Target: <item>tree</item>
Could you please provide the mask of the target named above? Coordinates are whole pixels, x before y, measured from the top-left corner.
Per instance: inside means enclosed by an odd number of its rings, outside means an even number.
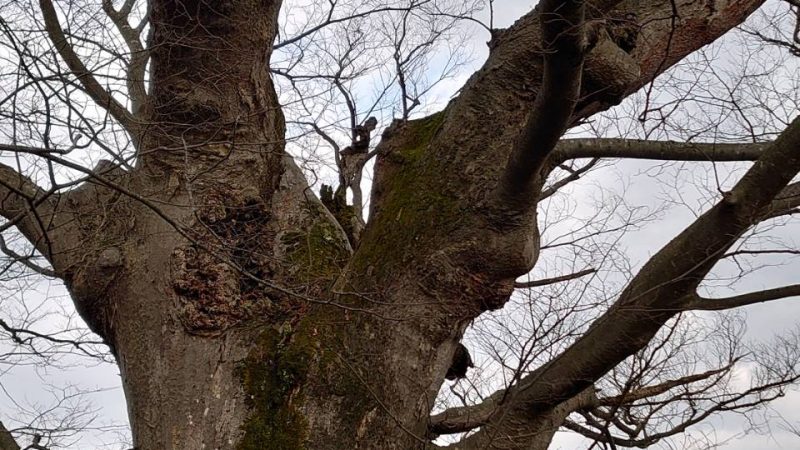
[[[764,1],[714,2],[543,1],[506,30],[492,29],[489,58],[442,111],[414,120],[411,114],[429,83],[414,75],[433,44],[472,12],[421,1],[367,5],[368,11],[331,1],[324,10],[306,9],[292,37],[279,34],[279,2],[151,0],[145,9],[130,0],[118,6],[104,0],[101,13],[83,4],[41,0],[33,16],[10,4],[1,24],[16,86],[7,91],[3,113],[13,121],[1,150],[18,154],[17,161],[0,166],[3,232],[15,227],[32,246],[28,253],[6,248],[28,267],[63,280],[81,316],[111,349],[122,375],[136,448],[399,448],[432,448],[437,435],[469,432],[450,448],[546,448],[561,425],[610,446],[647,446],[697,423],[716,411],[744,409],[780,395],[782,387],[797,380],[795,353],[789,343],[754,388],[745,392],[713,391],[741,358],[732,350],[717,368],[669,377],[664,361],[687,340],[682,318],[692,311],[719,310],[800,295],[800,284],[721,298],[703,298],[697,288],[755,225],[798,212],[800,185],[792,182],[800,169],[800,123],[796,118],[774,139],[743,143],[562,138],[567,130],[621,102],[689,55],[743,22]],[[430,415],[464,331],[475,320],[506,305],[514,290],[537,286],[514,282],[535,267],[541,248],[536,206],[603,158],[638,158],[671,161],[755,161],[750,168],[691,224],[642,266],[602,314],[536,367],[518,367],[510,384],[479,402]],[[307,99],[298,81],[326,82],[345,99],[351,152],[339,151],[337,137],[314,120],[292,124],[306,126],[333,146],[340,175],[338,189],[325,186],[319,199],[286,148],[285,106],[275,89],[275,77],[284,77]],[[397,114],[374,148],[360,148],[368,120],[354,99],[354,53],[372,51],[369,23],[378,23],[391,39],[393,73],[387,84],[399,87]],[[333,73],[297,74],[301,56],[311,47],[335,61]],[[689,415],[673,412],[678,424],[658,435],[642,432],[657,413],[688,403]],[[376,161],[367,223],[361,217],[360,174],[372,158]],[[341,48],[325,47],[316,32],[341,24],[354,27]],[[82,148],[109,155],[89,170],[77,155]],[[590,274],[592,268],[537,284],[545,285]],[[422,19],[426,33],[408,34],[409,22]],[[269,61],[276,48],[290,48],[286,61]],[[552,184],[547,179],[560,170],[568,175]],[[13,27],[15,19],[34,26]]]

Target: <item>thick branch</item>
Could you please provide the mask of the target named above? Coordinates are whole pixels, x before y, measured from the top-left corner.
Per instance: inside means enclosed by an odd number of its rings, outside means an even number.
[[[84,64],[69,43],[59,22],[58,16],[51,0],[40,0],[41,7],[46,30],[56,50],[84,88],[87,94],[100,106],[108,110],[111,115],[124,127],[131,132],[136,121],[133,115],[104,88],[100,84],[91,72]]]
[[[11,434],[2,422],[0,422],[0,450],[20,450],[19,446],[16,442]]]
[[[523,125],[535,123],[530,114],[539,108],[533,104],[554,95],[562,96],[550,101],[570,100],[569,93],[542,87],[543,49],[540,15],[544,5],[540,4],[535,10],[521,18],[511,28],[496,33],[490,45],[490,55],[483,68],[471,77],[458,96],[445,111],[418,122],[420,126],[431,123],[431,129],[421,134],[415,124],[393,130],[389,138],[382,141],[376,168],[376,182],[373,186],[370,220],[374,229],[381,222],[380,211],[385,210],[394,216],[398,211],[386,203],[390,198],[412,198],[415,192],[438,192],[464,200],[458,207],[468,212],[479,206],[482,212],[491,212],[474,221],[467,214],[459,223],[464,227],[455,233],[481,234],[472,241],[482,244],[478,252],[486,252],[485,264],[501,275],[519,276],[527,272],[531,263],[530,246],[507,244],[508,239],[519,244],[525,236],[536,235],[532,220],[517,215],[513,209],[530,211],[541,198],[538,192],[531,195],[501,187],[502,180],[542,178],[547,174],[531,174],[525,172],[538,164],[535,160],[522,157],[525,152],[533,152],[535,158],[544,157],[555,143],[537,142],[536,148],[517,144],[527,142],[519,133]],[[672,3],[668,1],[648,2],[621,2],[616,10],[624,14],[630,12],[638,15],[636,43],[627,55],[642,68],[638,77],[625,88],[624,94],[632,93],[687,55],[720,36],[741,22],[764,1],[750,0],[710,10],[702,4],[680,3],[680,21],[671,23]],[[404,146],[403,140],[411,141],[408,147],[421,150],[413,162],[420,161],[419,170],[406,167],[402,170],[417,170],[412,182],[392,184],[388,178],[399,172],[396,163],[384,164],[383,157]],[[592,102],[593,95],[587,95],[568,121],[573,124],[610,105]],[[448,218],[427,228],[417,242],[424,242],[429,236],[434,242],[443,229],[452,236],[454,231],[448,229],[454,222]],[[503,224],[503,238],[487,240],[484,232],[486,215],[495,222]],[[620,2],[599,2],[589,7],[589,14],[599,19],[615,15],[606,8]],[[385,240],[386,230],[369,231],[369,224],[364,239]],[[422,220],[438,221],[439,209],[431,208]],[[507,191],[507,201],[497,202],[497,192]],[[525,166],[518,166],[510,156],[512,149]],[[552,121],[558,110],[548,110],[544,119]],[[513,202],[510,217],[503,211],[509,200]],[[558,138],[563,130],[548,130]],[[558,52],[548,52],[546,58],[555,58]],[[671,44],[667,44],[671,35],[678,36]],[[390,190],[398,192],[396,196],[388,195]],[[420,135],[426,139],[418,143]]]
[[[495,391],[490,397],[484,399],[480,404],[451,408],[433,416],[429,419],[428,431],[434,435],[451,434],[469,431],[485,424],[489,418],[496,410],[501,400],[506,396],[506,389]]]
[[[800,284],[796,284],[777,288],[764,290],[725,298],[706,298],[698,296],[694,296],[688,305],[688,309],[698,310],[715,311],[728,309],[792,297],[800,296]]]
[[[781,216],[794,213],[799,206],[800,208],[800,182],[796,182],[787,186],[775,199],[767,210],[762,220]]]
[[[541,9],[540,18],[544,48],[544,71],[542,84],[522,132],[512,148],[507,165],[500,181],[500,198],[512,202],[515,197],[532,197],[532,181],[541,165],[568,126],[572,113],[580,95],[581,77],[587,42],[584,33],[584,5],[582,1],[564,1],[546,0],[539,4]]]
[[[466,432],[484,425],[500,405],[500,401],[506,396],[506,390],[502,389],[494,393],[479,404],[448,409],[431,417],[429,424],[429,431],[436,435]],[[729,370],[734,363],[724,366],[724,367],[663,382],[652,386],[648,386],[615,396],[599,398],[592,396],[588,404],[580,404],[581,407],[615,406],[657,396],[677,387],[704,380]],[[572,427],[566,426],[576,432]]]
[[[16,225],[26,238],[35,245],[42,254],[49,256],[49,250],[46,244],[46,230],[42,217],[49,219],[52,214],[53,205],[49,193],[40,188],[31,180],[5,164],[0,163],[0,215],[8,220],[11,224]]]
[[[657,253],[639,272],[609,311],[596,321],[585,334],[564,352],[539,370],[523,379],[514,387],[502,413],[496,413],[481,430],[470,438],[480,442],[502,435],[510,440],[529,431],[526,425],[586,388],[626,358],[643,348],[667,320],[694,304],[691,299],[699,284],[726,250],[751,226],[760,220],[764,211],[800,170],[800,118],[797,118],[764,152],[751,168],[724,198]]]
[[[667,161],[753,161],[757,159],[768,145],[763,143],[730,144],[712,143],[689,143],[666,141],[652,141],[632,139],[590,139],[567,139],[559,142],[552,156],[554,165],[570,159],[583,158],[618,158],[660,160]]]
[[[415,286],[442,309],[417,312],[419,319],[397,325],[399,335],[433,329],[460,330],[464,323],[488,307],[499,307],[506,299],[515,278],[527,272],[536,259],[535,218],[529,213],[538,200],[537,196],[501,187],[504,177],[523,185],[538,175],[529,173],[554,146],[564,128],[541,131],[552,143],[535,141],[536,147],[516,145],[527,140],[519,135],[522,125],[531,123],[532,112],[555,114],[532,105],[556,94],[571,101],[565,90],[542,87],[542,48],[554,48],[552,39],[543,45],[539,14],[547,10],[544,3],[505,32],[496,33],[486,65],[469,80],[460,94],[442,113],[388,129],[380,146],[371,206],[370,222],[352,259],[340,284],[371,291],[379,284],[383,293],[381,307],[392,312],[409,301],[408,286]],[[519,448],[530,448],[531,437],[540,430],[531,425],[599,376],[620,358],[646,343],[646,329],[633,327],[634,340],[616,349],[607,344],[608,350],[621,352],[608,357],[605,346],[597,356],[588,342],[576,357],[552,363],[509,396],[513,401],[476,433],[474,449],[500,435],[505,444],[519,437]],[[673,29],[670,23],[671,2],[625,2],[623,11],[641,12],[640,47],[628,54],[646,69],[627,92],[632,92],[688,54],[721,35],[740,22],[761,2],[756,0],[710,10],[703,4],[681,3],[681,19]],[[511,220],[485,223],[495,218],[497,193],[504,191],[512,209]],[[444,376],[447,366],[401,347],[395,354],[410,361],[427,358],[433,374],[438,370]],[[400,222],[414,225],[414,240],[398,232]],[[665,36],[680,33],[680,46],[667,48]],[[627,339],[624,332],[612,328],[609,337],[614,343]],[[382,267],[392,277],[376,276],[363,268]],[[516,394],[533,385],[539,390],[536,397]],[[622,317],[634,324],[652,322],[646,317]],[[570,123],[575,123],[590,112],[571,113]],[[518,167],[509,155],[513,148],[523,165]],[[387,387],[382,393],[385,398],[396,398],[397,394]],[[457,292],[464,300],[442,302],[438,299],[452,299]],[[558,59],[558,51],[544,53],[545,58]],[[571,27],[564,37],[581,34]],[[427,380],[421,380],[418,389],[427,389]],[[454,273],[464,274],[451,284]],[[440,342],[432,342],[433,347],[445,348]],[[377,355],[372,364],[382,364]],[[419,273],[432,274],[421,280]],[[551,115],[543,119],[556,123]],[[565,79],[551,80],[555,85]]]

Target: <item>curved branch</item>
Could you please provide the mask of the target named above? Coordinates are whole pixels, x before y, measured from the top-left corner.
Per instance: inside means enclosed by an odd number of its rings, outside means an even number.
[[[67,40],[59,21],[57,13],[51,0],[39,0],[47,33],[55,48],[68,67],[77,78],[87,93],[98,105],[107,110],[129,132],[133,131],[136,121],[135,117],[106,90],[97,80],[81,60]]]
[[[141,30],[136,30],[129,25],[128,18],[135,1],[131,0],[126,0],[119,11],[115,10],[111,0],[102,0],[102,8],[114,24],[127,45],[130,52],[130,60],[126,72],[126,81],[131,103],[132,115],[137,116],[147,99],[147,95],[144,82],[147,62],[149,55],[143,46],[140,37]]]
[[[501,199],[513,205],[515,197],[532,198],[532,181],[546,157],[552,150],[567,127],[580,94],[582,69],[587,46],[584,30],[584,3],[580,1],[565,1],[545,0],[538,5],[541,9],[540,18],[544,56],[543,81],[531,111],[527,118],[521,134],[514,144],[499,184]]]
[[[568,176],[555,182],[544,190],[539,195],[539,202],[553,195],[562,188],[571,183],[577,181],[586,173],[594,167],[600,162],[600,158],[593,158],[592,160],[577,169],[571,169]]]
[[[723,310],[781,299],[800,296],[800,284],[791,285],[723,298],[705,298],[698,295],[694,296],[688,305],[688,309],[696,310],[713,311]]]
[[[740,360],[735,359],[728,364],[719,368],[710,370],[700,373],[665,381],[661,383],[644,387],[612,397],[599,398],[594,406],[608,406],[619,405],[657,396],[667,392],[677,387],[705,380],[728,371]]]
[[[480,404],[451,408],[430,417],[428,428],[429,432],[435,435],[452,434],[470,431],[485,424],[491,416],[497,409],[501,401],[506,396],[506,390],[502,389],[497,391],[485,399]]]
[[[35,331],[25,328],[14,327],[1,318],[0,320],[0,329],[8,333],[11,340],[18,344],[34,347],[33,340],[40,340],[59,345],[66,345],[74,348],[87,356],[94,357],[103,357],[86,347],[96,345],[107,345],[102,341],[85,341],[73,339],[60,338],[57,334],[49,334]],[[39,354],[41,353],[35,348],[31,348],[32,352]]]
[[[360,12],[337,18],[332,18],[333,12],[333,7],[329,12],[325,21],[306,30],[297,35],[280,42],[274,44],[273,49],[277,50],[281,48],[298,42],[329,26],[336,24],[366,17],[377,13],[392,12],[406,12],[418,7],[428,2],[430,0],[423,0],[418,2],[414,1],[407,7],[385,7],[373,9],[366,11]]]

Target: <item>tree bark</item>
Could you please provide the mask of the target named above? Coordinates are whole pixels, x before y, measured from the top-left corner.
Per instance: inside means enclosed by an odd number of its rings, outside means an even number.
[[[184,0],[152,0],[151,94],[137,106],[141,113],[131,120],[110,98],[107,106],[132,126],[139,153],[135,170],[94,171],[88,184],[64,197],[58,212],[47,212],[60,227],[49,235],[59,240],[51,259],[87,322],[111,347],[121,371],[137,450],[221,448],[407,449],[430,447],[427,418],[465,327],[482,312],[502,307],[514,290],[514,280],[534,267],[539,249],[535,207],[550,155],[562,130],[548,129],[548,143],[530,153],[520,133],[537,110],[535,99],[559,94],[541,90],[544,66],[539,10],[531,12],[495,38],[489,59],[443,112],[388,128],[379,146],[369,222],[354,250],[341,227],[310,190],[301,172],[284,150],[284,121],[267,66],[277,28],[279,1],[238,0],[214,3]],[[586,13],[594,17],[635,12],[641,25],[631,51],[613,47],[612,64],[601,53],[608,43],[588,50],[579,42],[571,51],[586,57],[583,91],[563,115],[561,128],[621,100],[687,55],[742,22],[762,1],[740,1],[714,9],[694,2],[679,2],[680,21],[672,21],[672,2],[593,2]],[[499,429],[536,437],[520,441],[511,435],[499,440],[483,432],[459,444],[456,448],[546,448],[556,429],[583,401],[580,394],[593,379],[577,381],[540,408],[498,423]],[[511,198],[506,169],[531,158],[536,162],[525,170],[525,195]],[[614,92],[586,90],[614,76]],[[11,217],[26,207],[19,192],[12,196]],[[39,241],[40,228],[26,225],[28,237]],[[568,83],[577,90],[581,72]],[[62,41],[52,23],[48,30]],[[17,189],[30,190],[26,180]]]
[[[0,450],[20,450],[20,448],[9,431],[8,431],[1,421],[0,424]]]

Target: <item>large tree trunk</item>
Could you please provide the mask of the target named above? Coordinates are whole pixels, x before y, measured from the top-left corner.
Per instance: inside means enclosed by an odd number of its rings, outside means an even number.
[[[503,306],[512,292],[514,279],[532,268],[539,252],[534,199],[524,198],[525,207],[498,207],[488,186],[498,185],[508,154],[539,90],[542,67],[537,14],[529,14],[495,40],[489,61],[445,112],[396,126],[381,143],[370,220],[354,252],[340,226],[309,189],[301,171],[283,151],[284,123],[267,68],[279,2],[251,0],[214,2],[153,0],[152,91],[138,126],[139,163],[133,172],[100,172],[95,182],[70,195],[70,216],[58,219],[78,236],[59,248],[53,262],[64,277],[84,318],[110,345],[120,365],[136,447],[142,450],[220,448],[406,449],[428,446],[428,416],[459,339],[468,323],[482,312]],[[673,22],[648,19],[672,14],[670,1],[619,9],[635,10],[646,23],[630,56],[639,70],[611,96],[589,93],[577,104],[581,115],[595,112],[622,98],[693,50],[714,39],[745,18],[760,2],[756,1],[712,9],[690,4],[680,6],[687,19],[678,22],[680,37],[668,51],[662,46]],[[502,443],[509,448],[546,448],[554,430],[575,405],[533,410],[516,432],[536,437]],[[608,71],[597,70],[596,85]]]

